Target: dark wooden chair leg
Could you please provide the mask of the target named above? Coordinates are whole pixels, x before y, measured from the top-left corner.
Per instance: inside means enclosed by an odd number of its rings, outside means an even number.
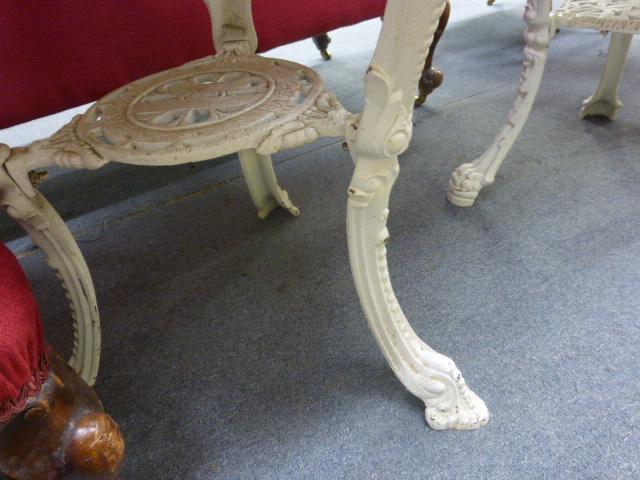
[[[442,14],[426,59],[425,64],[419,83],[419,93],[413,106],[417,107],[423,104],[427,97],[431,93],[442,84],[444,76],[443,71],[437,67],[433,67],[432,64],[435,49],[447,25],[450,13],[450,3],[448,0],[446,6]]]
[[[331,39],[327,33],[326,33],[313,37],[313,42],[320,52],[322,56],[325,60],[331,60],[331,53],[327,50],[328,46],[331,41]]]
[[[27,400],[26,409],[8,420],[0,424],[0,478],[23,480],[45,479],[56,480],[114,480],[118,478],[124,463],[124,442],[118,427],[111,417],[105,413],[100,401],[94,392],[58,354],[52,351],[49,355],[50,363],[49,374],[38,395]]]

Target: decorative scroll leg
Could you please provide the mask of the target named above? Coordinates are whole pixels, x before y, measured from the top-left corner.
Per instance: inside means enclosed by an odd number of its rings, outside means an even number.
[[[312,37],[312,39],[315,45],[320,52],[324,60],[330,60],[332,57],[331,53],[327,50],[328,46],[331,41],[331,39],[327,33]]]
[[[432,66],[435,49],[446,28],[450,14],[450,1],[447,0],[445,8],[441,16],[430,47],[419,82],[418,87],[419,93],[414,103],[414,107],[420,107],[431,93],[442,84],[444,77],[443,71],[439,68]]]
[[[270,156],[258,154],[254,149],[249,149],[238,152],[241,165],[252,199],[258,210],[258,216],[262,219],[266,218],[271,211],[279,205],[288,210],[292,215],[297,216],[301,213],[299,210],[290,200],[287,192],[279,187],[275,174]]]
[[[611,37],[608,53],[603,73],[598,87],[595,93],[584,101],[581,113],[582,118],[593,115],[599,115],[604,116],[613,121],[619,108],[623,105],[618,96],[619,87],[627,56],[633,34],[617,33],[613,33]]]
[[[17,185],[6,170],[4,162],[10,154],[10,149],[5,145],[0,145],[0,204],[7,213],[19,222],[44,253],[48,264],[56,270],[70,300],[75,331],[75,338],[73,354],[69,363],[88,384],[93,384],[98,373],[101,340],[99,318],[94,288],[88,268],[73,236],[58,214],[38,191],[33,197],[27,196]]]
[[[398,174],[397,157],[378,159],[359,159],[349,191],[347,226],[351,265],[360,300],[371,330],[391,367],[402,383],[414,394],[425,402],[427,423],[434,429],[457,429],[466,430],[478,428],[488,422],[488,411],[483,401],[469,389],[453,361],[437,352],[421,341],[411,328],[402,311],[393,292],[387,267],[385,244],[389,236],[386,226],[390,190]]]
[[[507,122],[495,139],[492,145],[482,156],[470,163],[466,163],[457,168],[451,176],[447,193],[448,200],[456,206],[472,206],[481,188],[494,182],[496,172],[515,141],[527,120],[540,85],[548,53],[548,46],[554,29],[550,27],[549,14],[552,0],[528,0],[524,17],[529,26],[525,33],[525,39],[527,43],[524,49],[524,58],[522,74],[518,91],[518,96],[508,117]]]

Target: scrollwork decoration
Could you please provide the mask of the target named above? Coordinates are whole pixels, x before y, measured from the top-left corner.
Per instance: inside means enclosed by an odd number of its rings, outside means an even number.
[[[105,165],[108,161],[94,150],[85,142],[79,138],[76,132],[76,126],[82,115],[75,115],[71,122],[61,128],[48,139],[36,141],[29,146],[32,155],[39,157],[46,156],[50,156],[52,164],[63,168],[74,169],[96,169]],[[43,164],[37,166],[42,167],[49,166],[48,162],[44,160]]]
[[[256,150],[261,154],[269,154],[311,143],[322,137],[344,137],[346,126],[355,122],[355,116],[344,109],[333,93],[325,91],[318,96],[314,105],[305,111],[296,119],[274,128],[270,133],[260,144]]]

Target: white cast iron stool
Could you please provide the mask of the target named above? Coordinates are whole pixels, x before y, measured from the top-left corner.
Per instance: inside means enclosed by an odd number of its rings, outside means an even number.
[[[168,165],[201,161],[238,151],[249,190],[262,218],[278,204],[297,216],[298,211],[277,183],[269,155],[326,137],[346,137],[356,166],[348,193],[348,235],[350,258],[356,287],[371,329],[395,374],[409,390],[425,402],[427,423],[435,429],[474,429],[488,421],[487,407],[468,387],[454,363],[422,342],[410,327],[393,293],[386,261],[387,221],[390,190],[398,174],[398,155],[407,148],[411,135],[414,98],[424,61],[446,0],[390,0],[387,4],[385,19],[372,63],[365,76],[365,109],[359,116],[346,111],[313,70],[291,62],[254,56],[257,44],[249,0],[206,0],[213,19],[214,43],[219,54],[138,80],[109,94],[50,138],[21,149],[0,144],[0,204],[29,232],[67,287],[77,321],[76,343],[71,363],[89,383],[94,381],[98,369],[100,346],[99,321],[93,284],[85,262],[75,240],[61,219],[32,184],[35,170],[53,165],[71,168],[98,168],[111,161],[143,165]]]
[[[447,193],[449,201],[458,206],[472,206],[481,188],[493,183],[497,171],[526,122],[540,85],[550,42],[558,27],[567,27],[593,29],[612,33],[606,62],[599,86],[594,94],[583,102],[581,116],[602,115],[614,120],[617,110],[623,105],[618,98],[619,86],[628,51],[633,35],[640,33],[640,0],[567,0],[563,6],[551,12],[551,0],[528,0],[524,17],[528,25],[525,35],[524,64],[517,97],[506,124],[485,153],[471,163],[466,163],[457,168],[451,176]]]

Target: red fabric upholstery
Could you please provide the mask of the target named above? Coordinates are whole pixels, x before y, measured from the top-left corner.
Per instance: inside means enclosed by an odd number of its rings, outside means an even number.
[[[2,57],[0,64],[0,129],[96,100],[117,88],[139,78],[213,53],[210,17],[203,0],[40,0],[3,0],[0,10],[0,50]],[[382,15],[387,0],[253,0],[253,15],[259,42],[259,50],[263,51]]]
[[[17,259],[4,244],[0,243],[0,422],[7,420],[12,415],[23,410],[28,397],[36,395],[47,376],[48,366],[46,355],[46,350],[40,313],[27,279]]]

